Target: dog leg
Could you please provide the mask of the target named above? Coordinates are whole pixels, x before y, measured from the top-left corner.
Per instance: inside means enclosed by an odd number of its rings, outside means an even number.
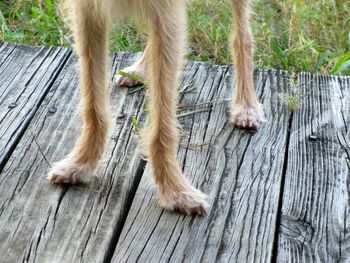
[[[160,194],[161,204],[166,208],[172,210],[177,209],[184,213],[189,214],[193,213],[203,215],[206,207],[205,196],[203,193],[192,186],[187,178],[183,175],[179,164],[176,157],[179,138],[179,126],[176,117],[179,72],[183,62],[182,59],[185,47],[186,17],[185,3],[181,0],[174,0],[170,1],[163,1],[157,6],[158,1],[149,1],[147,8],[144,6],[145,17],[149,18],[150,27],[147,57],[147,63],[149,71],[150,87],[149,93],[150,103],[150,124],[143,138],[147,146],[152,173]]]
[[[142,78],[143,79],[147,79],[147,73],[146,60],[148,47],[147,49],[147,46],[143,53],[141,58],[132,65],[123,69],[122,71]],[[118,74],[115,82],[117,86],[132,87],[141,84],[140,82]]]
[[[53,183],[77,183],[82,181],[90,175],[96,167],[99,160],[102,154],[106,138],[108,122],[107,95],[107,45],[108,23],[108,14],[104,13],[100,7],[96,6],[94,1],[88,0],[76,0],[74,6],[74,21],[73,32],[75,40],[76,48],[79,58],[80,80],[80,85],[82,98],[81,111],[81,115],[83,122],[82,132],[71,153],[63,160],[54,164],[48,176],[49,180]]]
[[[254,90],[253,75],[254,66],[253,61],[253,40],[249,25],[249,0],[231,0],[231,5],[234,15],[234,21],[232,38],[233,60],[234,58],[236,81],[236,89],[232,104],[232,114],[231,121],[237,125],[245,128],[256,129],[264,120],[264,115],[262,107],[258,101]]]

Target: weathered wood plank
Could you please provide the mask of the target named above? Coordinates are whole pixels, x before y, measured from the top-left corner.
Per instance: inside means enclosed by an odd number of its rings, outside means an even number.
[[[298,93],[300,101],[298,110],[294,113],[288,155],[288,163],[285,181],[280,228],[277,251],[277,262],[349,262],[350,256],[350,221],[349,217],[350,205],[350,186],[349,182],[350,166],[350,132],[349,128],[350,118],[350,78],[341,78],[321,76],[314,76],[310,74],[299,74],[299,80]]]
[[[0,47],[0,66],[5,62],[7,57],[9,56],[16,47],[16,45],[15,44],[3,43]]]
[[[184,131],[181,143],[184,147],[179,148],[179,156],[185,173],[195,185],[209,195],[210,208],[206,217],[185,216],[165,211],[159,206],[154,188],[149,179],[148,168],[142,178],[117,246],[112,262],[261,262],[271,261],[277,214],[288,125],[288,112],[285,101],[281,100],[279,94],[288,93],[288,78],[284,73],[273,71],[261,71],[256,73],[255,80],[259,96],[263,103],[268,121],[254,134],[235,128],[228,122],[225,114],[229,103],[216,103],[207,111],[180,118]],[[180,104],[195,104],[210,100],[231,98],[232,73],[225,67],[211,66],[197,63],[193,79],[193,86],[198,88],[182,96]],[[199,106],[188,111],[201,109]]]
[[[0,171],[2,169],[32,118],[66,61],[71,52],[69,50],[55,47],[50,48],[42,47],[17,46],[12,44],[4,43],[0,48]]]
[[[53,85],[5,167],[0,176],[0,253],[2,262],[102,262],[112,256],[115,245],[114,241],[121,228],[144,167],[144,163],[139,156],[132,121],[134,115],[142,123],[145,118],[142,114],[145,101],[143,91],[130,94],[125,90],[110,88],[112,113],[112,117],[114,125],[104,157],[92,181],[85,185],[70,187],[51,186],[46,179],[48,166],[36,143],[37,142],[49,163],[61,159],[72,148],[80,127],[78,112],[79,92],[73,58],[70,58]],[[113,68],[121,68],[125,63],[133,61],[136,57],[126,54],[121,54],[115,58]],[[35,142],[33,133],[37,137]]]

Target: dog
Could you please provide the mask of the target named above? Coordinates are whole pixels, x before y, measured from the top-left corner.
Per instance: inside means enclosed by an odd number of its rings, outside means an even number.
[[[69,12],[71,27],[75,43],[75,50],[79,58],[80,85],[82,98],[81,109],[81,115],[83,123],[81,134],[73,149],[66,158],[54,164],[48,175],[49,180],[56,185],[64,183],[73,184],[81,182],[91,176],[102,154],[106,141],[109,115],[107,99],[108,78],[107,73],[107,44],[109,28],[114,17],[124,18],[130,16],[135,18],[147,28],[148,42],[142,57],[138,62],[123,71],[147,78],[150,84],[149,92],[150,102],[150,122],[142,138],[146,146],[152,174],[158,189],[161,203],[164,208],[171,210],[178,210],[183,213],[205,215],[207,206],[206,195],[191,185],[187,178],[183,174],[176,158],[179,136],[179,127],[176,116],[179,78],[184,56],[186,33],[186,0],[65,0],[64,5]],[[236,90],[232,100],[231,123],[244,128],[257,128],[264,120],[263,110],[255,94],[253,83],[253,41],[249,26],[249,0],[229,0],[234,17],[233,32],[230,42],[232,46],[236,80]],[[134,86],[137,82],[122,76],[118,76],[117,85]]]

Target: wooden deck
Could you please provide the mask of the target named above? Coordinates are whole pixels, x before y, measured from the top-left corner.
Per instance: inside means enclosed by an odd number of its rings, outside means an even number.
[[[150,180],[148,165],[140,157],[137,145],[138,137],[134,131],[133,118],[136,117],[139,127],[145,127],[146,119],[144,90],[132,92],[111,86],[109,90],[113,119],[113,124],[104,156],[90,183],[71,187],[51,186],[46,179],[49,166],[69,152],[79,131],[79,91],[74,63],[76,59],[70,50],[61,48],[31,47],[0,43],[0,262],[216,262],[350,262],[350,178],[350,78],[322,76],[303,73],[293,76],[285,72],[273,70],[259,70],[255,72],[256,90],[265,110],[267,121],[255,134],[234,127],[227,120],[230,97],[232,93],[233,71],[228,67],[190,62],[186,66],[181,85],[179,118],[183,128],[178,157],[185,173],[195,185],[208,194],[210,208],[206,217],[187,216],[165,211],[158,204],[155,190]],[[136,60],[137,55],[120,53],[113,56],[111,74]],[[291,112],[288,103],[298,101],[297,111]]]

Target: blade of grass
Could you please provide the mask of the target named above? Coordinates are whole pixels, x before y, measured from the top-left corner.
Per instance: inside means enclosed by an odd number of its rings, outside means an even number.
[[[340,58],[331,71],[331,74],[339,74],[343,71],[344,71],[349,68],[350,56],[350,51]]]
[[[138,76],[122,71],[118,71],[117,74],[131,79],[145,85],[148,85],[149,84],[148,81]]]

